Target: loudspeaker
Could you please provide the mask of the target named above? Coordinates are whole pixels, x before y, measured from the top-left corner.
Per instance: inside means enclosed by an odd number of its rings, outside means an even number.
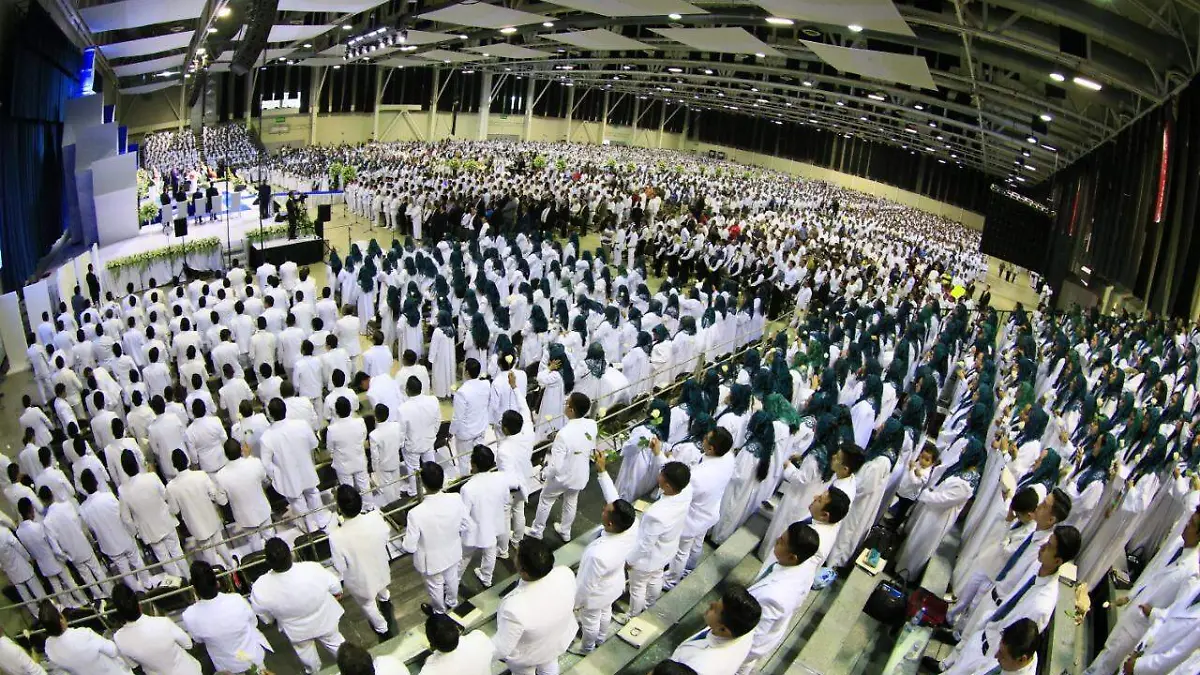
[[[207,70],[201,69],[192,80],[188,92],[187,104],[189,108],[195,106],[204,92],[207,82]]]
[[[315,222],[315,232],[316,236],[320,239],[324,238],[324,221],[318,218]]]
[[[182,217],[174,219],[174,236],[179,237],[185,237],[188,233],[188,222],[186,217]]]
[[[237,75],[243,75],[251,71],[260,55],[267,45],[268,36],[278,10],[278,0],[251,0],[248,4],[246,16],[246,28],[232,59],[231,72]]]
[[[318,221],[329,222],[331,219],[331,212],[332,208],[330,204],[322,204],[317,206],[318,217]]]

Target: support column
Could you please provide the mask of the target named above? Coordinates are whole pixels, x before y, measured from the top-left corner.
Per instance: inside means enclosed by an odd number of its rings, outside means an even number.
[[[602,112],[600,136],[600,144],[603,144],[607,137],[610,94],[610,90],[606,89],[603,91],[602,104]]]
[[[684,114],[682,132],[682,138],[677,149],[681,150],[685,148],[687,144],[692,110],[685,107]]]
[[[184,130],[190,108],[189,110],[186,97],[188,87],[183,85],[180,89],[180,102],[178,120],[178,130],[181,134]]]
[[[376,75],[375,98],[373,112],[372,140],[379,141],[379,132],[380,108],[382,104],[384,84],[383,67],[376,65]]]
[[[319,107],[319,97],[323,82],[325,67],[319,67],[313,70],[310,86],[309,106],[310,114],[310,124],[309,145],[316,145],[317,115]]]
[[[637,146],[637,142],[639,130],[638,124],[640,119],[640,99],[637,95],[631,94],[633,99],[632,118],[632,136],[629,142],[630,145]]]
[[[249,127],[252,117],[252,103],[254,87],[254,80],[256,76],[257,70],[251,70],[245,76],[245,106],[244,117],[245,125]]]
[[[489,71],[484,71],[481,76],[480,105],[478,116],[478,140],[487,140],[489,119],[490,115],[492,79],[492,73]]]
[[[568,87],[566,105],[566,142],[570,143],[572,130],[572,119],[573,115],[575,87],[573,86]]]
[[[527,142],[531,140],[532,131],[533,113],[536,89],[535,88],[535,79],[530,75],[527,80],[525,99],[523,140]]]
[[[665,100],[661,103],[660,114],[660,121],[658,129],[657,142],[657,148],[660,149],[663,147],[664,131],[666,119],[667,117],[666,102]]]
[[[433,142],[436,128],[437,103],[440,95],[440,79],[441,69],[436,67],[433,70],[433,84],[428,115],[426,142]]]

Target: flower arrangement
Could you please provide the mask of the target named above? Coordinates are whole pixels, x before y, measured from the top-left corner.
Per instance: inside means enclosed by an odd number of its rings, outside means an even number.
[[[725,171],[723,167],[718,165],[714,169],[714,175],[717,177],[722,177]]]
[[[684,172],[685,168],[682,164],[676,164],[673,169],[676,174],[681,174]]]
[[[665,171],[667,167],[665,160],[659,159],[656,164],[656,169],[660,172]]]
[[[139,217],[139,223],[143,224],[147,224],[153,221],[159,214],[159,206],[153,202],[146,202],[141,205],[138,211]]]
[[[257,229],[250,230],[246,232],[245,238],[248,243],[255,244],[273,240],[286,238],[288,234],[288,223],[279,223]],[[301,210],[297,225],[297,235],[302,236],[310,236],[315,235],[315,227],[308,214],[307,210]]]
[[[625,165],[625,171],[628,173],[634,173],[637,167],[634,163],[630,162]]]
[[[458,173],[462,166],[461,160],[456,157],[451,157],[446,163],[447,168],[453,173]]]
[[[345,167],[339,162],[334,162],[328,167],[328,172],[331,183],[337,184],[338,180],[342,175]]]
[[[614,170],[617,164],[615,158],[610,157],[604,162],[604,167],[610,171]]]
[[[532,165],[535,170],[540,171],[544,170],[547,165],[547,159],[541,155],[536,155],[532,161]]]
[[[149,196],[151,184],[151,181],[149,173],[143,169],[138,169],[136,173],[137,187],[137,194],[139,201]]]
[[[123,269],[132,268],[144,269],[158,262],[163,262],[196,254],[208,254],[220,249],[221,241],[219,237],[214,236],[197,239],[183,243],[112,259],[105,266],[112,274],[119,274]]]
[[[567,163],[565,158],[560,157],[555,160],[555,167],[558,172],[565,172],[567,168]]]
[[[463,170],[472,173],[479,172],[482,168],[482,164],[474,159],[469,159],[462,163]]]
[[[351,165],[346,165],[341,168],[341,173],[343,180],[343,184],[348,184],[357,179],[357,171],[355,167]]]

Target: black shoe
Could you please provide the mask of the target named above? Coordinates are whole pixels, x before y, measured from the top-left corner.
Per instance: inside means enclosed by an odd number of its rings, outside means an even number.
[[[960,641],[955,635],[951,629],[941,628],[934,631],[932,635],[932,639],[953,646],[957,645]]]
[[[431,604],[427,603],[421,603],[420,610],[428,617],[433,617],[434,611]]]
[[[921,659],[920,664],[923,669],[929,672],[936,673],[944,672],[940,662],[935,658],[928,656],[923,656]]]
[[[391,638],[391,634],[390,630],[383,632],[376,632],[377,637],[380,644],[381,644],[387,641]]]

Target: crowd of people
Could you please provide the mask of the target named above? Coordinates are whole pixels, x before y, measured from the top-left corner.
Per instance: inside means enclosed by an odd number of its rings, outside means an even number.
[[[205,172],[204,167],[211,169],[219,176],[224,176],[226,168],[234,170],[256,166],[266,159],[266,152],[258,138],[246,126],[236,123],[228,123],[219,125],[202,127],[199,137],[193,130],[177,131],[164,131],[146,135],[141,142],[141,163],[144,168],[158,175],[187,175],[194,172]]]
[[[888,567],[915,584],[946,535],[962,521],[944,641],[956,644],[949,657],[926,668],[963,675],[1036,672],[1038,646],[1056,610],[1063,565],[1078,566],[1080,611],[1109,571],[1133,577],[1120,622],[1088,672],[1195,674],[1200,583],[1195,330],[1184,322],[1021,308],[1002,318],[987,302],[977,234],[944,220],[818,183],[655,151],[534,144],[460,143],[316,147],[284,151],[275,165],[323,175],[334,162],[358,169],[346,191],[347,209],[396,234],[330,253],[323,286],[294,262],[248,270],[235,265],[218,280],[106,297],[44,318],[28,338],[35,381],[20,417],[24,445],[5,469],[4,493],[20,520],[0,527],[0,565],[45,631],[47,661],[70,673],[200,672],[188,649],[202,643],[217,669],[243,673],[267,658],[260,623],[278,623],[308,673],[321,668],[320,644],[347,674],[406,672],[393,658],[373,658],[341,635],[339,595],[359,606],[380,638],[393,636],[392,559],[403,550],[424,582],[430,655],[421,672],[485,673],[500,659],[513,674],[553,674],[567,649],[585,655],[687,578],[701,560],[705,540],[721,545],[759,512],[770,522],[757,552],[763,566],[748,587],[730,583],[704,615],[706,628],[682,643],[654,673],[724,675],[756,673],[782,641],[809,592],[854,565],[876,524],[901,540]],[[490,587],[498,559],[513,558],[521,583],[500,602],[494,635],[461,632],[451,618],[466,571]],[[577,569],[555,564],[551,543],[575,538],[579,497],[594,481],[603,495],[600,536],[587,544]],[[199,598],[174,622],[141,615],[139,593],[176,583],[189,583]],[[120,627],[109,640],[62,617],[90,600],[111,598]],[[294,560],[287,534],[327,533],[332,569]],[[238,570],[251,555],[266,568],[238,594],[223,587],[217,570]],[[414,495],[418,499],[395,534],[384,514]],[[325,452],[337,484],[325,504],[318,468]],[[609,245],[587,249],[578,235],[601,231]],[[1140,555],[1144,570],[1127,569],[1126,552]]]

